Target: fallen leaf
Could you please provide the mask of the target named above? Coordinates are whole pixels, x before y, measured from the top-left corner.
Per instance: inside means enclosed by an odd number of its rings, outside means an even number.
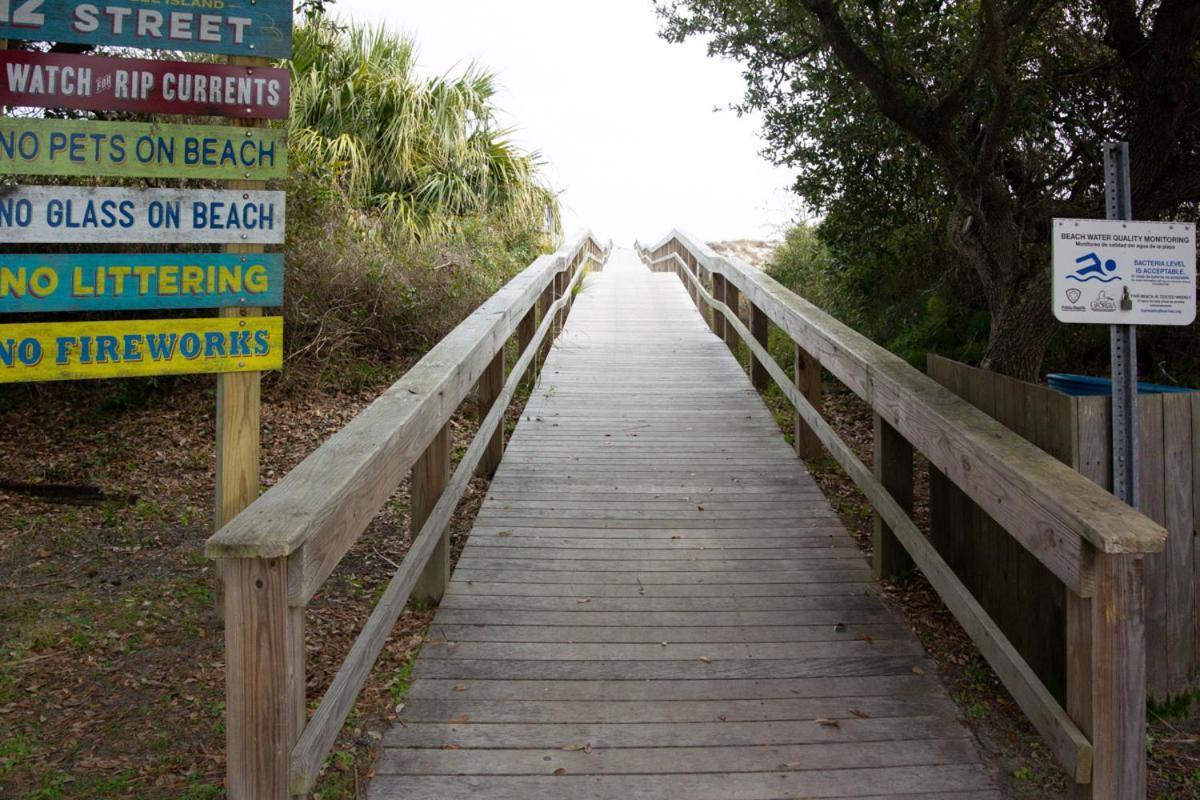
[[[463,692],[467,690],[466,684],[458,684],[454,687],[453,691],[458,692]]]
[[[590,746],[585,744],[573,744],[561,748],[562,751],[571,752],[581,752],[585,750]]]
[[[718,719],[722,722],[726,722],[727,720],[727,716],[725,715],[719,715]]]
[[[561,767],[554,770],[554,775],[559,776],[566,774],[566,769]]]
[[[512,531],[501,531],[497,533],[497,537],[503,538],[512,536]]]
[[[850,713],[856,717],[862,719],[869,719],[870,715],[858,709],[850,709]]]
[[[840,622],[835,624],[834,631],[840,633],[846,631],[846,625]]]
[[[461,750],[461,745],[455,744],[444,744],[441,749],[448,751],[456,751]]]
[[[451,718],[448,723],[455,724],[465,724],[469,722],[469,716],[466,714],[460,715],[462,716]]]
[[[912,672],[917,675],[921,676],[925,674],[925,670],[919,666],[912,667]]]
[[[712,662],[711,658],[710,658],[706,656],[702,656],[698,658],[702,662],[708,664]]]
[[[873,645],[873,638],[868,635],[864,635],[857,637],[859,640],[863,641],[869,645]]]
[[[840,727],[840,723],[836,719],[819,718],[815,720],[818,724],[827,727]]]

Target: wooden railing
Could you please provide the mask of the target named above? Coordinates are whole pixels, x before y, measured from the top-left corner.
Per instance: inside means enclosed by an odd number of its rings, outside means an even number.
[[[206,543],[206,556],[218,561],[223,579],[227,686],[226,723],[228,796],[233,800],[277,800],[310,792],[356,698],[410,595],[436,603],[448,584],[450,565],[448,523],[473,475],[494,473],[503,452],[503,415],[533,362],[544,353],[563,324],[574,290],[590,265],[602,267],[609,250],[589,233],[570,246],[535,261],[458,326],[385,393]],[[304,620],[306,606],[410,470],[413,543],[310,719],[305,695]],[[474,388],[483,419],[472,442],[451,477],[449,420]],[[515,332],[519,357],[505,379],[505,348]]]
[[[797,448],[804,457],[824,446],[870,501],[875,512],[874,567],[879,578],[898,575],[915,562],[978,647],[1076,785],[1072,797],[1138,799],[1146,798],[1146,700],[1143,554],[1161,552],[1167,531],[1096,485],[1015,434],[889,352],[829,316],[761,271],[735,258],[721,257],[699,241],[676,230],[651,249],[639,247],[639,254],[652,270],[676,272],[717,335],[735,348],[740,340],[750,349],[752,381],[763,389],[772,379],[795,408]],[[1068,601],[1066,709],[1061,706],[911,520],[914,447],[1066,585]],[[822,366],[871,407],[875,417],[873,470],[866,466],[828,424],[819,410]],[[772,322],[795,344],[795,379],[789,378],[767,349]],[[738,313],[743,295],[750,313],[745,323]]]

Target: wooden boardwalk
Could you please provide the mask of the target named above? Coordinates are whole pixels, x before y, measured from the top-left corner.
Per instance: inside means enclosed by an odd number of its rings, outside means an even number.
[[[975,743],[911,631],[878,598],[869,568],[724,344],[710,332],[674,274],[650,274],[629,251],[616,251],[602,274],[589,277],[499,468],[415,669],[401,725],[389,732],[368,796],[374,800],[453,800],[457,798],[608,800],[765,800],[777,798],[998,798],[992,770],[982,764]]]

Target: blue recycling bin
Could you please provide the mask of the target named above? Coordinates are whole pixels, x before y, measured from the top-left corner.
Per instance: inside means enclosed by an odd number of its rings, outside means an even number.
[[[1112,396],[1112,381],[1107,378],[1061,373],[1047,374],[1047,386],[1069,396],[1081,397],[1086,396]],[[1191,388],[1139,382],[1138,387],[1139,394],[1189,393],[1197,390]]]

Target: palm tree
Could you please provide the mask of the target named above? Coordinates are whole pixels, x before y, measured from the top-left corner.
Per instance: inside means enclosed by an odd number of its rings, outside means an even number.
[[[415,72],[415,44],[380,27],[338,26],[318,15],[297,28],[291,68],[293,72],[293,107],[289,125],[290,147],[296,166],[329,177],[350,205],[407,239],[424,240],[449,235],[467,220],[485,219],[502,234],[542,230],[548,218],[557,235],[558,199],[537,180],[538,157],[515,147],[495,121],[495,81],[491,74],[472,65],[460,75],[422,78]]]

